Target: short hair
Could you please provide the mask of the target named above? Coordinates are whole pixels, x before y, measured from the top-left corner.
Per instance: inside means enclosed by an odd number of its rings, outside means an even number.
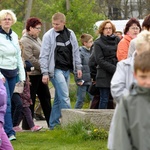
[[[34,28],[35,27],[40,24],[41,26],[42,24],[42,23],[39,18],[33,17],[32,17],[28,19],[26,23],[26,30],[29,31],[30,31],[30,27]]]
[[[141,33],[141,28],[140,23],[136,18],[132,18],[126,23],[124,31],[124,34],[128,34],[126,33],[128,32],[130,27],[134,24],[136,24],[139,28]]]
[[[66,17],[63,13],[59,12],[55,13],[52,17],[52,20],[59,20],[63,22],[66,22]]]
[[[150,14],[148,15],[144,18],[144,20],[142,24],[142,28],[145,27],[148,31],[150,28]]]
[[[92,35],[84,33],[80,36],[80,39],[83,46],[85,41],[86,42],[87,42],[91,39],[93,39]]]
[[[136,50],[137,52],[141,52],[145,51],[150,50],[150,32],[146,30],[142,30],[144,31],[140,31],[142,32],[138,34],[135,40],[137,40],[135,42]]]
[[[3,9],[5,10],[1,10],[0,13],[0,22],[7,16],[5,15],[9,15],[7,14],[11,15],[13,23],[14,25],[16,23],[17,19],[17,18],[13,11],[8,9],[9,10]]]
[[[103,34],[104,29],[107,23],[110,23],[112,27],[112,33],[115,33],[116,29],[115,25],[110,21],[112,20],[106,20],[102,22],[99,27],[97,32],[100,34]]]
[[[122,35],[123,34],[122,31],[115,31],[115,33],[120,33]]]
[[[149,72],[150,70],[150,62],[149,64],[150,56],[150,49],[149,51],[145,51],[140,54],[135,56],[134,63],[134,71],[135,73],[139,70],[143,72]]]

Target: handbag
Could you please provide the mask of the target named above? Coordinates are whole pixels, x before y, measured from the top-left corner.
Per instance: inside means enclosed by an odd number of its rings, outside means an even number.
[[[88,92],[92,95],[99,95],[99,88],[95,86],[97,85],[95,84],[91,84],[89,87]]]
[[[19,93],[19,94],[23,93],[24,87],[24,82],[20,82],[22,81],[18,82],[17,82],[14,89],[14,93]]]

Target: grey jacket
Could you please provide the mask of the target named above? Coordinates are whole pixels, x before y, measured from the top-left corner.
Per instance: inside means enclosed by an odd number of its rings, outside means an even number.
[[[56,32],[54,32],[56,31],[52,28],[44,34],[42,42],[41,50],[40,55],[40,65],[42,73],[43,74],[50,75],[48,76],[52,77],[54,76],[55,62],[55,55],[56,41],[56,37],[60,34]],[[82,64],[81,66],[81,61],[80,56],[78,43],[75,35],[73,31],[69,29],[70,33],[70,41],[72,45],[73,64],[74,70],[74,71],[79,70],[81,70]]]
[[[114,121],[114,130],[112,148],[111,150],[149,150],[150,148],[150,118],[149,120],[150,112],[150,88],[145,88],[134,85],[134,88],[130,90],[130,94],[127,96],[123,97],[123,98],[118,105],[117,111],[115,115],[116,115]]]
[[[131,57],[127,59],[123,60],[119,62],[118,62],[116,70],[112,78],[111,83],[111,91],[112,97],[113,97],[115,101],[119,102],[119,101],[123,94],[128,94],[129,89],[131,85],[135,80],[133,75],[134,67],[133,69],[134,59],[134,55],[135,55],[134,53],[133,57]]]
[[[128,59],[130,56],[131,58],[136,49],[136,38],[132,40],[131,41],[129,45],[128,53],[128,57],[127,55]]]

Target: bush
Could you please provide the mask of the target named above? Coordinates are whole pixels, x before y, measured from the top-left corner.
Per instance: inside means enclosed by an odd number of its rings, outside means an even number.
[[[104,129],[99,128],[99,129],[94,126],[94,125],[89,122],[87,122],[79,121],[79,122],[71,124],[66,127],[65,126],[65,130],[67,128],[68,133],[67,131],[68,136],[73,136],[77,135],[81,138],[85,140],[89,139],[90,140],[107,140],[108,138],[108,131],[107,131]]]

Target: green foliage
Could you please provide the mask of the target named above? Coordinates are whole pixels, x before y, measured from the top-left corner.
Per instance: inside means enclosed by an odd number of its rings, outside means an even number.
[[[18,37],[21,38],[22,34],[23,27],[23,23],[21,22],[15,22],[17,23],[12,26],[12,30],[17,33]]]
[[[108,131],[107,131],[104,129],[98,128],[93,125],[89,122],[87,122],[79,121],[79,122],[71,124],[70,124],[64,129],[68,129],[66,130],[70,131],[66,133],[70,136],[74,136],[77,135],[81,138],[85,140],[107,140],[108,138]]]
[[[87,140],[84,139],[82,135],[82,132],[88,128],[86,124],[79,123],[78,125],[70,126],[69,126],[65,128],[57,128],[54,130],[50,130],[42,129],[42,131],[36,132],[17,132],[16,135],[17,139],[16,141],[12,141],[12,144],[15,150],[107,150],[106,146],[107,144],[107,140],[92,139],[92,140],[87,138]],[[75,130],[79,130],[80,132],[75,133]]]

